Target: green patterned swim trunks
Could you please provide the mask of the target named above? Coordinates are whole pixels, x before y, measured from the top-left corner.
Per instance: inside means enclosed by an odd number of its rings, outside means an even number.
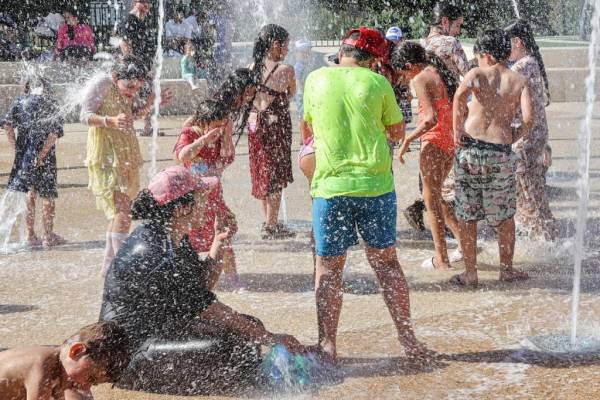
[[[491,143],[469,138],[462,147],[457,148],[454,164],[454,169],[456,177],[455,187],[456,195],[456,217],[465,221],[474,221],[485,220],[490,226],[497,226],[504,221],[514,216],[516,211],[516,181],[515,177],[517,157],[512,151],[510,145],[503,145]]]

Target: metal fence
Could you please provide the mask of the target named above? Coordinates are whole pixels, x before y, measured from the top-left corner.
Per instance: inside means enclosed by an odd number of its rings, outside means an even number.
[[[116,25],[121,19],[123,15],[123,1],[115,1],[110,3],[98,1],[91,1],[89,7],[90,7],[89,22],[94,32],[97,45],[108,45],[111,36]]]

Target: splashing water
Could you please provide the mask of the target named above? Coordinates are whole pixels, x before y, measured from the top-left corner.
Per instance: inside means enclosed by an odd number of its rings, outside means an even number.
[[[27,193],[7,190],[0,201],[0,251],[5,254],[17,250],[25,244],[25,217],[27,209]],[[19,243],[10,243],[13,232],[17,228],[19,239]]]
[[[592,130],[592,117],[594,109],[596,72],[597,64],[597,54],[599,49],[600,23],[600,0],[595,0],[593,8],[591,21],[592,29],[590,43],[588,50],[588,66],[590,71],[586,81],[586,98],[587,104],[585,117],[583,121],[579,139],[581,151],[579,170],[578,189],[580,200],[577,217],[575,248],[573,292],[571,306],[571,333],[570,337],[571,345],[575,347],[577,340],[578,312],[580,297],[581,272],[583,256],[583,245],[587,219],[589,200],[589,181],[591,146]]]
[[[155,59],[156,69],[153,83],[153,87],[155,95],[152,118],[152,136],[150,152],[151,156],[151,164],[149,172],[149,178],[152,178],[156,174],[157,170],[156,164],[157,160],[158,132],[158,117],[160,112],[161,94],[161,85],[160,81],[163,65],[163,51],[162,42],[164,31],[165,9],[164,4],[164,0],[159,0],[158,9],[159,20],[158,21],[158,41]]]
[[[290,353],[286,347],[281,345],[277,345],[272,347],[268,354],[265,357],[262,366],[263,373],[266,377],[269,385],[274,388],[289,393],[300,393],[316,386],[327,383],[328,381],[337,379],[334,372],[319,362],[314,354],[310,353],[306,355],[294,354]]]
[[[513,7],[515,16],[517,19],[521,19],[520,14],[518,7],[518,0],[512,0]]]

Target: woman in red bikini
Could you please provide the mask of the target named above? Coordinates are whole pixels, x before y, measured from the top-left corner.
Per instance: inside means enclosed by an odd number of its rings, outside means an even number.
[[[289,108],[289,100],[294,96],[296,89],[295,76],[293,67],[282,63],[288,53],[289,35],[285,29],[277,25],[269,24],[262,28],[254,45],[252,70],[261,78],[248,120],[249,156],[252,185],[252,195],[261,201],[265,220],[261,233],[264,239],[279,239],[292,237],[296,234],[277,222],[283,188],[293,181],[291,160],[292,126]]]
[[[424,261],[422,267],[444,270],[451,269],[445,238],[445,227],[448,226],[455,238],[459,238],[457,221],[451,209],[442,200],[442,184],[452,167],[454,155],[454,144],[452,124],[452,98],[459,83],[440,58],[424,49],[420,44],[405,42],[395,48],[392,54],[392,65],[412,84],[419,102],[418,124],[413,132],[406,137],[399,152],[400,161],[404,163],[404,155],[412,141],[421,139],[421,147],[419,164],[424,186],[423,194],[435,247],[435,256]]]

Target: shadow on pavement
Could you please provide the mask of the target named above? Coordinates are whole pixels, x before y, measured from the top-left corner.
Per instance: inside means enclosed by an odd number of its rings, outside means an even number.
[[[504,350],[496,350],[451,354],[440,354],[439,359],[445,361],[480,363],[514,363],[527,364],[549,368],[568,368],[588,366],[600,366],[600,353],[574,354],[568,355],[566,354],[556,355],[549,353],[525,349],[508,349]]]
[[[4,304],[0,304],[0,315],[28,312],[34,310],[38,308],[37,306],[29,305],[24,305],[10,304],[6,305]]]

